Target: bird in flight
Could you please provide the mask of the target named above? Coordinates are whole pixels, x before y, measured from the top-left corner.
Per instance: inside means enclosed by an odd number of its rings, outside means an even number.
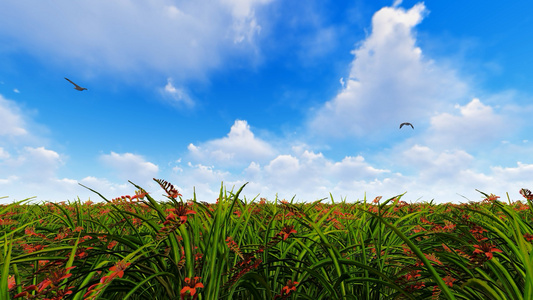
[[[79,91],[87,90],[87,88],[85,88],[81,87],[67,78],[65,76],[65,79],[71,83],[76,87],[73,88]]]
[[[406,123],[401,123],[400,128],[401,129],[404,125],[409,126],[411,126],[414,130],[414,126],[410,123],[404,122]]]

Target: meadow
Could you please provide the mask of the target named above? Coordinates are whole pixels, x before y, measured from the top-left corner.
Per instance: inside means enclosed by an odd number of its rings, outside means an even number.
[[[196,199],[184,200],[176,188],[170,183],[160,179],[153,179],[163,188],[162,196],[149,194],[136,184],[136,194],[122,196],[109,200],[94,190],[105,202],[99,203],[76,201],[72,202],[31,204],[29,199],[0,206],[0,273],[0,299],[150,299],[157,300],[180,299],[397,299],[533,299],[533,204],[533,194],[527,189],[520,190],[524,201],[499,200],[498,196],[481,193],[485,200],[460,204],[408,203],[402,200],[402,194],[384,201],[381,197],[351,203],[336,201],[332,197],[308,203],[282,200],[248,199],[239,196],[245,185],[236,191],[227,191],[222,185],[217,203],[207,203]]]

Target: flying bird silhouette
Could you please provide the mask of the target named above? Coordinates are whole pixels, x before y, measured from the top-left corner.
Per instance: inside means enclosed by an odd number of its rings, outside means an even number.
[[[414,130],[414,126],[410,123],[404,122],[406,123],[401,123],[400,128],[401,129],[404,125],[409,126],[411,126]]]
[[[81,87],[67,78],[65,76],[65,79],[71,83],[76,87],[73,88],[79,91],[87,90],[87,88],[85,88]]]

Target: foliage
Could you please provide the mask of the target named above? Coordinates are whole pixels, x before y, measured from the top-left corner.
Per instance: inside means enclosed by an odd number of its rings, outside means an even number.
[[[520,191],[527,202],[502,203],[495,195],[482,194],[486,197],[482,202],[461,204],[407,203],[401,200],[403,194],[382,202],[380,198],[352,203],[319,200],[311,203],[297,203],[276,199],[272,202],[238,197],[245,185],[234,193],[221,188],[216,204],[193,200],[184,201],[176,188],[166,180],[154,179],[166,193],[166,202],[159,202],[139,186],[134,196],[123,196],[110,200],[99,194],[106,203],[83,202],[28,204],[27,200],[0,206],[0,273],[0,299],[155,299],[372,299],[533,299],[532,226],[533,209],[531,192],[524,189]]]

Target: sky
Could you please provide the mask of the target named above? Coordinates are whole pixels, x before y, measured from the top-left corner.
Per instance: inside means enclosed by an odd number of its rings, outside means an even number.
[[[164,201],[164,192],[152,178],[163,179],[173,184],[185,198],[215,203],[222,185],[230,192],[247,183],[242,194],[247,199],[261,198],[310,202],[324,198],[350,202],[381,196],[386,199],[405,193],[402,200],[412,202],[459,203],[484,199],[478,191],[520,201],[520,188],[533,188],[533,16],[533,2],[470,1],[270,0],[183,0],[123,1],[88,0],[72,1],[4,0],[0,2],[0,197],[3,204],[34,197],[32,201],[103,201],[83,184],[110,199],[134,193],[136,189],[128,180],[148,190],[156,200]],[[88,89],[77,92],[65,77]],[[398,128],[402,122],[411,122],[414,127]]]

